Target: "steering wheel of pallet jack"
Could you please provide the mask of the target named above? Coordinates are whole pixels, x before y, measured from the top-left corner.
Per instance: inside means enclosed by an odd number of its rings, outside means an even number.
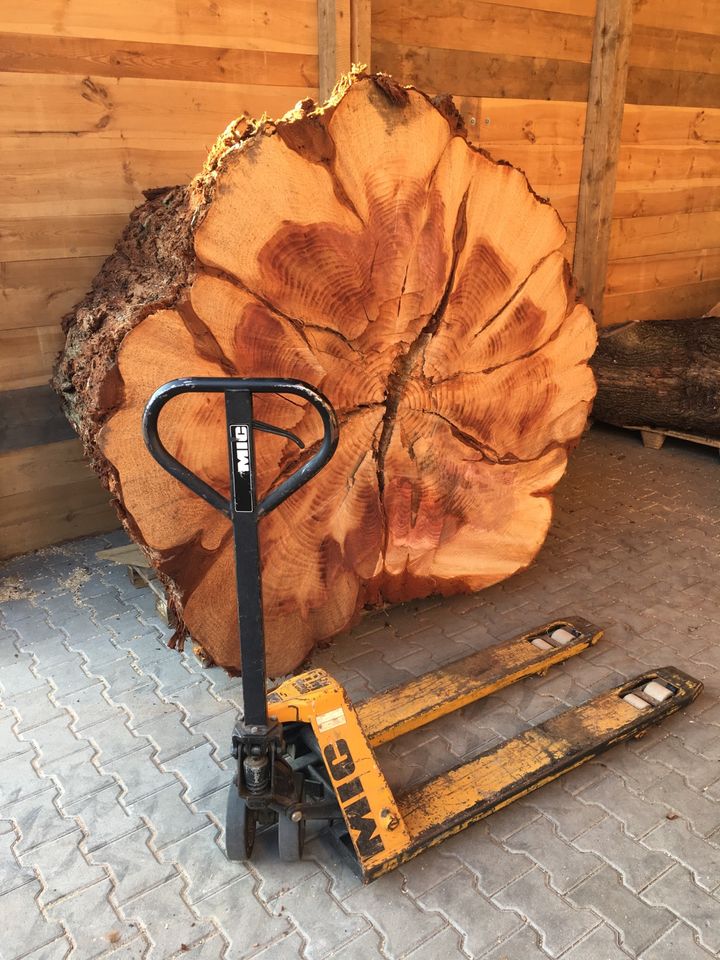
[[[232,861],[246,860],[250,858],[254,844],[256,832],[256,812],[248,808],[244,799],[239,795],[236,781],[232,781],[229,787],[227,802],[225,829],[225,843],[227,858]]]

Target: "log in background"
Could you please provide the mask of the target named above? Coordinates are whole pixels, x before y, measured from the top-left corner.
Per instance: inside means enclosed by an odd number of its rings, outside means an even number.
[[[592,318],[576,300],[562,253],[566,230],[552,208],[533,193],[522,173],[470,146],[453,105],[401,87],[386,77],[355,75],[322,110],[307,101],[280,122],[236,122],[213,148],[203,173],[188,187],[157,191],[135,214],[115,254],[106,263],[87,298],[67,319],[68,340],[54,380],[70,418],[117,500],[125,524],[165,577],[191,634],[225,667],[239,666],[229,522],[164,473],[145,452],[140,433],[141,410],[154,388],[173,377],[206,375],[295,377],[312,382],[330,396],[341,422],[338,453],[323,473],[260,524],[269,673],[277,675],[297,667],[313,646],[351,623],[363,606],[485,587],[528,565],[545,539],[551,516],[550,492],[566,468],[567,452],[582,432],[595,387],[587,362],[596,342]],[[223,400],[209,396],[178,398],[160,419],[161,434],[171,452],[219,490],[228,492]],[[282,438],[262,436],[257,451],[260,495],[298,465],[298,450]],[[310,447],[319,438],[313,414],[286,399],[264,397],[257,401],[257,417],[297,432]]]

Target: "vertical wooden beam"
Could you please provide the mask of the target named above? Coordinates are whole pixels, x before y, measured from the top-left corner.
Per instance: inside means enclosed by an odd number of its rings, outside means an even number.
[[[581,294],[594,313],[596,320],[601,322],[608,261],[610,234],[620,138],[626,86],[632,21],[633,0],[597,0],[579,197],[574,267]]]
[[[338,78],[351,69],[351,0],[318,0],[318,47],[319,69],[319,97],[321,102],[329,97]]]
[[[351,0],[350,10],[351,18],[351,62],[359,65],[363,64],[371,70],[371,0]]]

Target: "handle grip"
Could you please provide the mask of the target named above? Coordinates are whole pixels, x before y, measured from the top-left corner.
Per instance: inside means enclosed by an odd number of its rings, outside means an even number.
[[[213,507],[232,519],[233,512],[232,501],[228,500],[179,461],[166,448],[158,435],[158,420],[161,411],[170,400],[179,395],[189,393],[218,393],[227,394],[233,392],[291,394],[308,401],[319,413],[323,426],[323,436],[319,450],[288,477],[266,495],[256,508],[256,517],[267,515],[317,474],[333,456],[338,444],[339,428],[333,407],[324,395],[305,382],[287,379],[194,377],[172,380],[159,387],[148,400],[143,415],[143,434],[146,446],[156,461],[170,474]],[[284,431],[253,420],[253,427],[262,431],[277,433],[295,439]]]

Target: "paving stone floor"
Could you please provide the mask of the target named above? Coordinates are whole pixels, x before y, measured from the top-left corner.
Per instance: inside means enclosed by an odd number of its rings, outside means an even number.
[[[705,693],[692,707],[641,739],[615,749],[364,888],[323,832],[313,838],[300,865],[282,865],[273,858],[270,839],[261,837],[252,864],[229,864],[223,854],[222,833],[226,788],[232,776],[227,742],[240,699],[238,681],[167,649],[149,590],[134,590],[122,569],[95,560],[95,550],[121,541],[120,535],[86,539],[10,561],[0,571],[0,827],[0,957],[45,960],[97,957],[292,960],[303,958],[450,960],[457,958],[599,960],[634,957],[644,960],[706,960],[720,951],[720,510],[720,466],[715,450],[669,442],[661,452],[643,450],[637,435],[595,428],[581,445],[559,490],[553,528],[533,568],[480,595],[418,603],[375,614],[314,659],[342,679],[356,699],[561,614],[581,614],[606,627],[606,639],[589,652],[383,749],[382,762],[395,786],[414,782],[649,667],[673,663],[707,682]]]

